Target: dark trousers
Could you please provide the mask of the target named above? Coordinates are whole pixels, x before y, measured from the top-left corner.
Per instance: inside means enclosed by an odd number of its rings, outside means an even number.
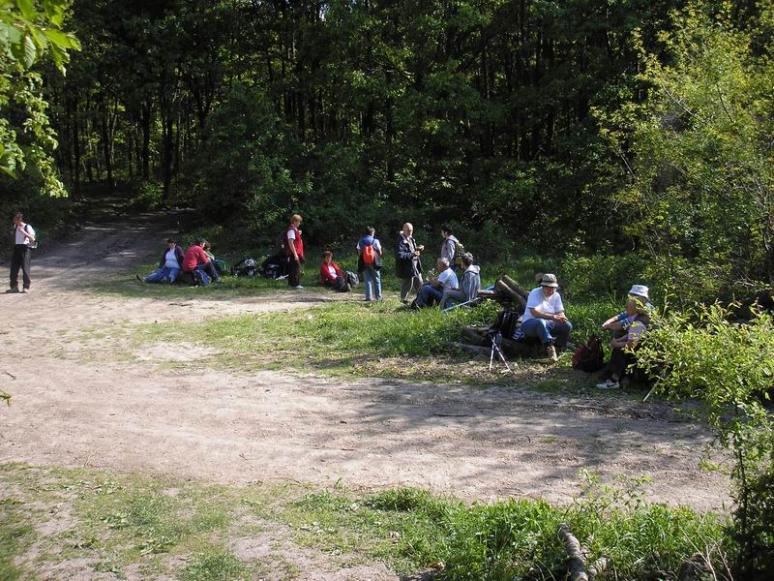
[[[292,287],[296,287],[300,285],[301,281],[301,268],[299,263],[292,256],[288,256],[287,259],[288,285]]]
[[[613,378],[619,380],[625,375],[628,367],[636,361],[635,356],[629,351],[625,350],[622,348],[616,348],[612,350],[610,361],[608,362],[605,375],[609,378]]]
[[[31,250],[27,245],[17,244],[14,247],[11,263],[10,276],[10,288],[18,288],[18,274],[20,267],[23,273],[23,288],[26,289],[30,288],[31,281],[30,276],[30,268]]]

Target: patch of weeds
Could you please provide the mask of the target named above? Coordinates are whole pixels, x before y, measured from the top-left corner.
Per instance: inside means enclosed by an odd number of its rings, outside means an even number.
[[[180,579],[184,581],[222,581],[247,580],[253,578],[249,568],[232,554],[216,548],[212,548],[206,551],[196,554],[190,563],[181,571]]]
[[[36,533],[31,523],[23,502],[13,498],[0,498],[0,579],[9,581],[28,578],[21,568],[14,564],[14,560],[23,554],[28,547],[36,540]]]

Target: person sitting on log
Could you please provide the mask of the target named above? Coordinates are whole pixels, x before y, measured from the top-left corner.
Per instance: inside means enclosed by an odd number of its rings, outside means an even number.
[[[444,291],[449,290],[455,290],[459,288],[459,282],[456,274],[450,266],[448,259],[440,258],[437,261],[436,266],[439,273],[437,277],[431,277],[429,282],[422,286],[416,300],[414,302],[415,307],[420,308],[432,306],[436,303],[441,304]]]
[[[458,301],[464,303],[469,303],[477,299],[479,291],[481,287],[480,266],[473,264],[474,258],[472,254],[467,252],[460,257],[463,270],[461,288],[455,289],[450,288],[444,289],[442,298],[440,303],[442,308],[448,308],[451,301]]]
[[[553,361],[558,360],[557,351],[563,350],[568,341],[572,326],[565,313],[561,297],[558,292],[558,285],[556,276],[552,274],[544,274],[540,281],[540,286],[532,290],[529,294],[520,330],[524,337],[537,337],[545,347],[547,357]]]
[[[320,283],[324,286],[340,292],[348,292],[350,289],[347,279],[346,273],[340,268],[338,264],[333,261],[333,253],[328,250],[323,253],[323,260],[320,269]]]
[[[603,323],[602,329],[614,331],[615,335],[609,344],[611,349],[611,357],[603,372],[603,381],[595,386],[600,389],[618,389],[627,369],[636,361],[633,352],[650,324],[651,314],[653,308],[649,300],[649,288],[643,285],[633,285],[628,294],[628,298],[625,310]]]

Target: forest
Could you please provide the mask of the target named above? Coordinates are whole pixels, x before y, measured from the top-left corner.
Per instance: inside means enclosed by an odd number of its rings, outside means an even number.
[[[771,4],[767,2],[596,0],[391,1],[76,1],[61,26],[80,43],[77,52],[66,44],[47,58],[10,68],[2,88],[4,160],[17,146],[27,166],[3,178],[3,207],[34,205],[36,197],[69,195],[74,201],[95,184],[114,189],[148,207],[191,205],[205,223],[226,224],[249,240],[271,240],[292,211],[304,214],[307,239],[320,247],[354,239],[368,223],[391,233],[408,219],[430,233],[448,221],[482,258],[504,260],[527,250],[542,255],[636,255],[645,259],[634,267],[655,283],[677,288],[699,277],[702,299],[774,279],[774,214],[772,196]]]

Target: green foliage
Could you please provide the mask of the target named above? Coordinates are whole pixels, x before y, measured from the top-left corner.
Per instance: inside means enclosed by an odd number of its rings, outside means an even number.
[[[0,110],[4,111],[0,123],[0,172],[15,180],[28,166],[33,175],[40,175],[44,187],[50,195],[62,195],[64,191],[50,155],[57,143],[55,133],[50,127],[40,74],[30,70],[42,54],[49,54],[59,70],[63,73],[68,59],[68,51],[80,50],[80,45],[75,36],[62,30],[65,12],[68,2],[64,0],[43,0],[41,11],[33,0],[1,0],[0,5]]]
[[[656,388],[664,396],[678,400],[697,400],[703,404],[707,420],[714,429],[720,442],[732,451],[736,460],[732,475],[735,483],[735,530],[740,547],[737,568],[745,575],[770,573],[774,555],[774,539],[771,528],[771,507],[774,503],[774,488],[771,484],[774,467],[774,422],[765,405],[770,401],[774,385],[774,323],[769,314],[760,314],[747,324],[738,325],[728,322],[729,312],[716,305],[697,308],[694,312],[672,313],[661,319],[637,353],[639,364],[657,378]]]
[[[247,580],[253,578],[249,571],[242,562],[233,555],[222,551],[211,551],[196,555],[191,563],[183,569],[180,579],[184,581],[226,581]]]
[[[152,211],[160,209],[163,206],[164,198],[162,185],[154,181],[143,181],[134,185],[126,208],[131,211]]]
[[[634,283],[643,283],[649,279],[644,276],[647,262],[644,258],[634,252],[625,254],[597,254],[586,256],[568,255],[563,259],[559,270],[562,280],[568,282],[563,289],[563,296],[585,302],[590,297],[605,297],[622,299]]]
[[[756,39],[770,37],[774,22],[771,6],[764,2],[752,9],[760,14],[751,20],[734,18],[732,3],[696,0],[672,17],[672,28],[659,34],[660,51],[647,51],[640,40],[644,69],[640,78],[648,92],[648,99],[640,105],[629,103],[608,121],[631,130],[627,133],[606,133],[623,158],[630,173],[630,182],[617,198],[624,207],[626,232],[640,241],[657,262],[656,269],[664,272],[677,271],[669,290],[674,295],[683,291],[680,271],[694,269],[696,278],[709,284],[704,298],[739,279],[774,279],[774,164],[770,139],[773,132],[771,79],[774,75],[774,63],[767,49],[760,50]],[[669,276],[660,279],[669,284]]]

